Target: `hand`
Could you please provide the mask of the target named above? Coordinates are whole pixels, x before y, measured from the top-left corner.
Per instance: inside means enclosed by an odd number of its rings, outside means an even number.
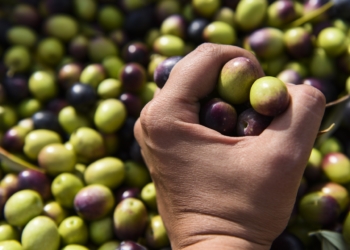
[[[203,44],[176,64],[165,86],[143,110],[139,119],[135,126],[135,135],[141,147],[144,158],[156,187],[159,212],[163,219],[173,250],[182,249],[269,249],[273,241],[285,228],[290,217],[301,178],[315,140],[325,108],[325,97],[315,88],[304,85],[288,85],[291,101],[286,111],[274,119],[270,125],[261,135],[252,137],[228,137],[199,124],[199,101],[214,89],[220,70],[226,62],[236,57],[243,56],[249,58],[258,66],[258,62],[251,53],[234,46]]]

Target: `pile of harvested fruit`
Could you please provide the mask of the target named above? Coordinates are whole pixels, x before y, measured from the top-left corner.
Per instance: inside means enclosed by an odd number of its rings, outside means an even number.
[[[326,111],[323,126],[335,123],[335,128],[318,139],[310,156],[288,227],[274,243],[271,249],[348,249],[350,245],[350,103],[345,98],[350,91],[350,0],[344,0],[114,0],[1,0],[0,5],[0,245],[1,250],[63,250],[170,249],[170,244],[162,220],[157,211],[156,192],[134,136],[133,127],[144,105],[152,99],[156,89],[164,86],[174,65],[201,43],[206,42],[239,46],[254,53],[260,62],[266,76],[260,78],[248,58],[234,58],[222,67],[214,94],[201,102],[200,123],[227,136],[257,136],[288,106],[289,96],[285,83],[310,85],[320,90],[325,96],[328,103],[344,98]]]

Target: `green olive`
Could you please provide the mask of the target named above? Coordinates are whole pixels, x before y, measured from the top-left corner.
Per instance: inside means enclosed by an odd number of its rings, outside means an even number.
[[[54,97],[57,93],[57,86],[54,77],[50,74],[44,71],[37,71],[32,74],[29,79],[28,83],[31,94],[40,101],[46,101]]]
[[[156,39],[153,45],[153,49],[158,53],[162,55],[167,57],[176,56],[180,56],[184,54],[184,49],[185,45],[183,40],[180,38],[176,36],[170,35],[162,35]]]
[[[0,131],[2,130],[4,131],[10,128],[15,125],[18,119],[18,116],[15,110],[12,106],[6,105],[0,105]]]
[[[335,75],[336,71],[334,60],[330,57],[327,54],[324,49],[320,48],[316,48],[311,58],[310,65],[310,72],[314,77],[323,78],[329,78]]]
[[[84,177],[86,184],[90,185],[91,184],[101,184],[111,189],[118,187],[123,182],[125,174],[125,170],[124,163],[120,159],[113,157],[105,157],[94,162],[88,166],[84,173]]]
[[[38,161],[41,168],[45,169],[46,173],[52,176],[56,176],[59,174],[66,172],[73,172],[76,162],[76,156],[74,152],[67,149],[63,144],[53,143],[55,144],[50,144],[46,146],[41,150],[38,156]]]
[[[348,43],[348,39],[343,31],[337,28],[333,27],[329,27],[324,29],[319,33],[319,34],[317,38],[317,43],[318,47],[323,48],[327,54],[327,55],[335,57],[341,54],[346,50]]]
[[[121,243],[115,240],[114,241],[110,241],[106,242],[99,247],[98,250],[114,250],[118,248],[120,244]]]
[[[6,222],[0,222],[0,242],[8,240],[19,240],[19,230],[15,227],[11,225]]]
[[[112,30],[121,28],[123,21],[124,17],[122,12],[117,8],[114,8],[116,7],[109,5],[107,5],[102,7],[99,11],[98,16],[97,18],[99,23],[105,30],[110,31]]]
[[[230,8],[226,7],[222,7],[222,8],[218,10],[216,14],[215,13],[214,21],[220,21],[228,24],[232,27],[234,28],[236,24],[235,17],[235,12]]]
[[[13,72],[25,72],[29,69],[31,62],[31,56],[27,48],[23,46],[18,45],[10,47],[8,50],[6,50],[4,57],[4,62],[7,67]]]
[[[213,43],[224,44],[234,44],[236,41],[236,33],[233,27],[228,24],[224,22],[219,21],[215,21],[206,26],[206,27],[203,32],[203,35],[206,41]]]
[[[125,177],[124,182],[127,186],[134,187],[142,188],[148,183],[151,181],[149,173],[146,167],[142,164],[138,163],[134,161],[127,161],[123,164],[125,164]]]
[[[20,243],[16,240],[6,240],[4,241],[0,241],[0,249],[5,250],[24,250]]]
[[[140,92],[140,94],[139,95],[144,105],[153,99],[155,93],[158,88],[157,84],[154,82],[149,82],[145,84]]]
[[[7,38],[9,42],[13,45],[17,45],[24,46],[28,48],[32,48],[35,44],[37,40],[37,37],[34,31],[27,27],[21,26],[13,26],[7,33]]]
[[[219,9],[220,5],[220,0],[192,0],[192,5],[193,7],[199,15],[203,16],[208,18],[214,15],[215,12]]]
[[[77,129],[74,133],[71,134],[69,141],[73,147],[73,149],[76,153],[77,156],[83,158],[86,162],[90,162],[99,158],[105,155],[105,149],[104,142],[102,136],[98,132],[91,128],[83,127]]]
[[[88,48],[89,57],[91,61],[100,63],[104,60],[103,59],[109,56],[116,56],[118,53],[118,49],[110,39],[103,37],[99,37],[90,41]]]
[[[40,101],[38,99],[32,98],[28,98],[30,99],[25,99],[19,103],[18,107],[17,108],[18,113],[22,118],[26,118],[30,117],[35,113],[41,110],[42,109],[42,105]]]
[[[100,102],[96,110],[94,117],[94,121],[97,128],[101,131],[105,133],[111,133],[116,131],[120,129],[120,128],[124,123],[125,120],[127,116],[126,108],[122,102],[116,99],[107,99],[105,100]]]
[[[76,112],[76,111],[73,106],[68,106],[61,109],[61,110],[58,115],[58,119],[59,123],[64,130],[69,134],[73,133],[75,130],[81,127],[90,127],[91,124],[87,118],[81,114]]]
[[[103,59],[102,64],[106,71],[108,77],[116,79],[120,78],[119,77],[120,72],[124,65],[124,63],[119,57],[115,56],[108,56]]]
[[[116,79],[111,78],[103,80],[98,86],[97,91],[97,92],[100,98],[104,99],[113,98],[118,98],[122,91],[122,85],[120,81]]]
[[[104,68],[99,64],[92,64],[85,67],[80,76],[80,82],[83,83],[88,84],[96,88],[101,81],[105,79],[106,75]]]
[[[241,30],[248,31],[255,29],[262,25],[263,22],[267,12],[268,2],[265,0],[241,0],[238,4],[236,10],[236,21]]]
[[[45,26],[46,31],[49,35],[59,39],[65,42],[70,41],[78,32],[78,25],[76,21],[71,17],[67,15],[54,15],[49,18],[46,23]]]
[[[29,132],[25,138],[25,142],[23,150],[26,156],[32,160],[36,160],[41,150],[41,149],[50,144],[55,143],[62,143],[62,141],[60,137],[56,132],[49,130],[42,129],[39,129]]]
[[[49,37],[48,38],[44,38],[38,45],[37,50],[38,56],[43,63],[53,66],[57,65],[61,60],[63,57],[65,53],[65,49],[62,43],[57,38]]]
[[[94,0],[73,0],[74,5],[74,9],[77,16],[81,19],[85,21],[92,21],[95,16],[97,9],[97,2]]]

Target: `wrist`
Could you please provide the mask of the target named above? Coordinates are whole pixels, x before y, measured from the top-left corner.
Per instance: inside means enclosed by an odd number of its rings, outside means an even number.
[[[177,250],[175,249],[182,250],[204,250],[208,249],[209,250],[214,249],[229,250],[233,249],[248,250],[269,250],[271,246],[270,244],[268,245],[264,245],[260,244],[236,237],[220,235],[209,235],[205,236],[198,237],[198,241],[188,246],[181,248],[173,248],[173,250]]]

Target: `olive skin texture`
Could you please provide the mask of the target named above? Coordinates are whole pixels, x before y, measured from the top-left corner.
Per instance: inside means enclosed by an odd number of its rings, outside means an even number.
[[[93,129],[85,127],[82,127],[77,129],[74,133],[71,134],[69,141],[73,147],[73,149],[78,157],[82,157],[85,161],[90,162],[98,159],[105,155],[105,148],[102,136],[98,132]]]
[[[294,58],[298,59],[307,57],[311,55],[312,54],[313,46],[312,37],[311,35],[305,28],[301,27],[295,27],[297,28],[293,28],[289,29],[284,33],[283,38],[286,49],[289,55],[290,55]]]
[[[164,35],[172,35],[177,36],[183,39],[185,39],[186,33],[186,22],[184,18],[180,15],[172,15],[168,17],[167,17],[162,23],[160,27],[160,32]]]
[[[348,44],[347,41],[346,34],[341,30],[337,28],[331,27],[322,30],[319,34],[317,38],[317,45],[321,48],[323,48],[328,55],[333,56],[338,56],[343,53],[346,49]]]
[[[236,125],[237,117],[237,113],[234,107],[228,103],[225,102],[217,98],[215,98],[210,100],[201,107],[200,114],[200,124],[212,129],[224,135],[229,135],[227,136],[233,135],[234,129]]]
[[[23,190],[17,192],[10,197],[7,201],[4,208],[4,217],[8,223],[14,226],[24,226],[32,219],[37,216],[41,214],[43,207],[43,203],[42,199],[39,194],[35,191],[31,190]]]
[[[297,71],[291,69],[287,69],[282,71],[281,71],[276,77],[282,81],[286,83],[291,83],[296,85],[301,84],[303,79]]]
[[[249,37],[249,45],[250,47],[255,53],[258,57],[265,59],[273,58],[283,53],[284,51],[283,32],[275,28],[267,27],[260,29],[253,32]]]
[[[99,184],[104,185],[109,188],[113,189],[119,186],[123,182],[125,174],[124,163],[120,159],[113,157],[105,157],[94,162],[88,166],[84,173],[84,180],[88,185],[93,184]]]
[[[85,187],[78,192],[74,199],[74,206],[75,210],[79,216],[85,220],[92,221],[101,219],[106,216],[110,212],[111,212],[114,206],[115,201],[112,192],[108,188],[102,185],[98,184],[93,184]]]
[[[78,32],[78,25],[76,21],[71,17],[67,15],[53,15],[55,16],[51,16],[46,22],[45,25],[45,29],[48,34],[49,35],[57,38],[65,42],[70,41]]]
[[[47,174],[52,176],[56,176],[62,173],[67,172],[73,172],[76,162],[76,155],[72,150],[68,150],[63,144],[49,144],[42,149],[39,154],[38,157],[39,166],[45,170]]]
[[[23,170],[25,171],[21,171],[18,175],[18,181],[19,189],[21,190],[28,189],[33,190],[39,193],[41,197],[45,200],[49,199],[51,196],[51,181],[44,173],[34,170]]]
[[[56,82],[52,75],[47,72],[43,71],[35,71],[30,77],[28,83],[29,89],[31,93],[34,97],[40,101],[46,101],[56,96],[57,92],[58,91]]]
[[[239,1],[239,2],[236,9],[236,21],[240,29],[244,31],[250,31],[255,29],[262,25],[264,18],[265,18],[268,5],[268,2],[264,0],[260,0],[256,1],[252,0],[242,0],[244,1]]]
[[[319,150],[315,148],[312,148],[312,150],[306,167],[303,175],[309,182],[313,182],[317,181],[320,177],[322,173],[321,165],[323,156]]]
[[[63,245],[76,244],[80,244],[84,245],[87,242],[88,238],[88,229],[86,224],[83,220],[83,219],[77,216],[71,216],[66,218],[59,224],[58,231],[61,238],[61,241]]]
[[[29,97],[29,93],[28,80],[25,76],[18,75],[14,75],[16,76],[10,77],[8,76],[4,78],[3,85],[4,88],[6,92],[7,97],[16,102],[23,100],[28,97]]]
[[[226,101],[234,105],[237,104],[241,104],[247,102],[249,98],[250,89],[254,81],[258,79],[260,74],[257,68],[248,58],[242,57],[238,57],[231,60],[225,64],[221,70],[219,78],[218,87],[218,92],[221,97]]]
[[[12,226],[5,222],[1,222],[0,225],[0,242],[10,240],[19,240],[19,230],[16,228]]]
[[[192,41],[197,44],[204,42],[202,35],[205,28],[209,23],[207,19],[201,18],[197,18],[193,20],[192,21],[188,26],[187,31],[187,37]]]
[[[82,114],[78,112],[75,108],[71,106],[67,106],[62,109],[58,114],[58,120],[60,125],[66,133],[71,134],[76,130],[81,127],[89,127],[91,126],[91,122]]]
[[[65,208],[72,209],[75,196],[84,186],[83,182],[78,177],[73,174],[69,173],[64,173],[55,177],[53,181],[52,180],[51,189],[52,193],[55,199],[59,204]]]
[[[157,211],[157,205],[156,194],[156,190],[153,182],[149,183],[150,184],[145,185],[141,191],[141,198],[142,200],[147,206],[148,207],[155,211]]]
[[[106,217],[100,220],[92,221],[89,225],[89,236],[92,242],[96,244],[97,245],[102,245],[102,244],[111,240],[114,238],[113,227],[113,221],[112,217]]]
[[[76,63],[65,64],[59,71],[58,76],[58,81],[60,84],[65,90],[68,89],[74,84],[78,82],[79,82],[79,78],[82,71],[82,66]]]
[[[148,67],[147,66],[149,62],[149,58],[150,52],[146,44],[145,44],[141,42],[132,42],[127,44],[123,47],[122,54],[122,58],[126,63],[130,63],[132,62],[140,64],[144,67]]]
[[[116,190],[115,195],[116,202],[118,203],[123,200],[127,198],[135,198],[140,199],[140,195],[141,191],[140,188],[130,188],[125,186],[121,186],[123,187],[120,187]]]
[[[285,84],[277,78],[268,76],[260,78],[254,82],[251,88],[250,93],[250,102],[255,111],[261,114],[268,116],[276,116],[286,110],[289,104],[290,99],[288,91]]]
[[[238,115],[237,121],[236,132],[238,136],[257,136],[261,134],[270,124],[272,120],[272,117],[262,115],[257,112],[252,108],[249,108]]]
[[[24,249],[29,250],[45,249],[50,250],[58,250],[60,243],[60,239],[57,227],[55,223],[49,218],[45,216],[38,216],[28,222],[28,223],[23,230],[21,238],[21,241]],[[40,237],[37,236],[40,235]]]
[[[143,66],[137,63],[126,63],[120,72],[119,78],[122,84],[124,90],[128,92],[135,93],[139,92],[145,84],[147,79],[146,71],[145,70]]]
[[[28,132],[23,128],[19,126],[15,126],[6,131],[1,140],[1,146],[7,150],[11,151],[12,152],[21,152],[23,148],[24,144],[25,136],[26,136]]]
[[[43,215],[44,215],[50,218],[55,222],[57,226],[68,216],[68,210],[67,210],[61,206],[58,202],[54,201],[49,201],[51,202],[46,203],[43,208]]]
[[[56,132],[60,134],[62,131],[62,130],[58,121],[57,116],[53,113],[49,111],[40,111],[38,112],[37,112],[31,117],[33,122],[34,129],[43,129],[50,130]]]
[[[97,128],[101,131],[105,133],[111,133],[116,131],[119,130],[125,121],[127,115],[127,111],[124,105],[121,101],[114,99],[107,99],[99,103],[94,116],[94,122]]]
[[[226,44],[230,45],[235,44],[236,40],[236,32],[234,28],[228,24],[224,22],[220,21],[215,21],[208,24],[203,31],[203,36],[204,40],[208,42],[222,44]]]
[[[91,85],[80,83],[75,83],[75,84],[71,86],[71,88],[67,90],[66,94],[66,98],[69,104],[73,106],[77,111],[82,112],[86,112],[90,110],[94,105],[96,101],[97,97],[97,94],[95,89]]]
[[[25,139],[25,144],[23,149],[25,154],[31,159],[35,160],[38,156],[41,150],[41,149],[50,144],[55,143],[60,143],[63,141],[60,137],[56,132],[48,130],[42,129],[37,129],[39,130],[34,130],[28,133]]]
[[[170,35],[162,35],[156,39],[153,46],[153,50],[158,53],[162,55],[167,57],[176,56],[182,56],[184,53],[185,46],[184,41],[180,38],[176,36]]]
[[[151,247],[152,248],[158,249],[169,246],[170,244],[165,227],[161,218],[160,215],[153,216],[146,230],[146,239],[147,245]]]
[[[5,250],[24,250],[20,243],[18,241],[14,240],[4,240],[6,241],[1,241],[0,243],[0,247],[4,249]]]
[[[106,78],[106,74],[105,70],[101,64],[91,64],[87,66],[86,66],[81,73],[80,77],[79,82],[82,83],[90,85],[96,89],[101,81],[105,79]]]
[[[134,198],[128,198],[121,201],[117,206],[114,211],[113,217],[116,236],[120,239],[125,240],[135,240],[143,234],[145,230],[147,225],[148,217],[147,210],[143,203],[139,200]]]

